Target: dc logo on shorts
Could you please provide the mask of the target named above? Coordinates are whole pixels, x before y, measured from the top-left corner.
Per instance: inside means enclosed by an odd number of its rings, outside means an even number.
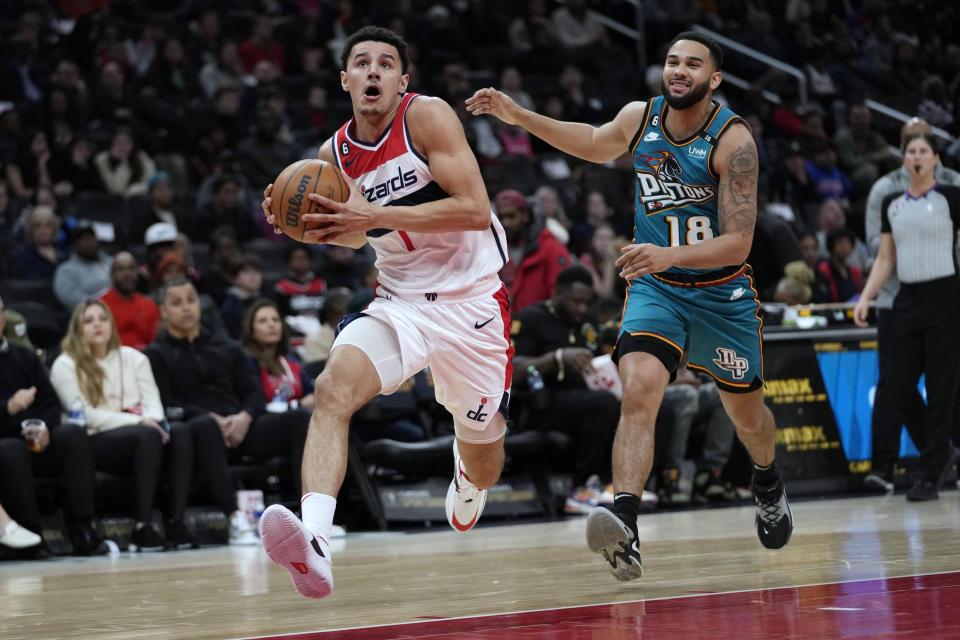
[[[487,400],[486,398],[482,398],[480,402],[480,406],[475,410],[468,411],[467,414],[468,419],[473,420],[478,422],[482,422],[489,414],[484,411]]]
[[[436,293],[425,293],[424,295],[427,301],[432,301],[430,302],[436,301],[438,297]]]
[[[712,360],[719,368],[732,372],[735,379],[742,379],[749,368],[749,364],[746,358],[740,357],[733,350],[721,347],[716,349],[719,358]]]

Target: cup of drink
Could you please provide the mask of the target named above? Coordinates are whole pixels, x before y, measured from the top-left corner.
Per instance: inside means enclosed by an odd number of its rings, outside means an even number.
[[[48,429],[45,423],[42,419],[34,418],[26,419],[21,422],[21,432],[30,450],[38,453],[43,451],[46,445],[41,443],[42,434]]]
[[[243,511],[246,515],[250,524],[255,527],[264,509],[264,496],[262,490],[238,490],[236,493],[238,510]]]

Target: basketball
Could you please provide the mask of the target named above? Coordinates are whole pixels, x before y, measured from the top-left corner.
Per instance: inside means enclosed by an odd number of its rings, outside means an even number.
[[[310,213],[324,213],[330,210],[306,197],[313,192],[338,202],[344,202],[348,198],[349,189],[342,174],[336,166],[319,159],[304,159],[296,162],[286,167],[275,180],[272,193],[271,212],[277,219],[277,223],[288,236],[301,242],[306,231],[320,227],[321,223],[303,221],[302,214]]]

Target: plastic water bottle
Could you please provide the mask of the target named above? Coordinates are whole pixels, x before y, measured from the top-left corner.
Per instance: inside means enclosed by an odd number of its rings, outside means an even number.
[[[272,399],[266,406],[266,410],[271,413],[282,413],[287,411],[289,406],[285,395],[282,389],[279,386],[275,391]]]
[[[527,380],[531,407],[537,411],[543,411],[548,407],[550,400],[548,391],[545,387],[544,381],[541,374],[532,364],[527,367]]]
[[[78,395],[71,404],[68,413],[67,424],[73,425],[81,427],[85,427],[85,405],[83,399]]]
[[[532,364],[527,367],[528,378],[527,379],[529,389],[531,393],[535,393],[544,390],[544,381],[539,371]]]

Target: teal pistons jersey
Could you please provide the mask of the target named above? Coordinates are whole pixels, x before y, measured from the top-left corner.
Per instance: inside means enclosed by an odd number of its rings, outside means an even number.
[[[711,113],[702,129],[686,140],[674,140],[662,125],[669,108],[663,96],[659,96],[648,102],[642,123],[631,144],[636,180],[635,225],[635,242],[669,246],[693,245],[719,235],[717,194],[719,178],[712,164],[713,156],[720,137],[729,126],[743,120],[727,107],[714,103]],[[667,273],[703,274],[702,270],[673,267]]]

